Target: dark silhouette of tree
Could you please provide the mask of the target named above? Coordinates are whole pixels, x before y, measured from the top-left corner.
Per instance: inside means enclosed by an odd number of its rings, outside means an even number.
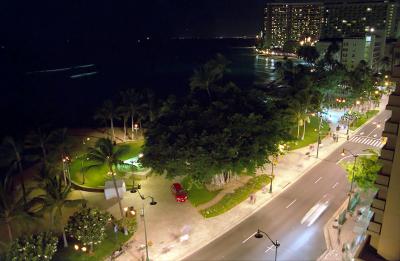
[[[307,62],[313,64],[319,58],[319,54],[315,47],[313,46],[309,46],[305,45],[307,46],[300,46],[297,50],[297,55],[301,58],[305,60]]]

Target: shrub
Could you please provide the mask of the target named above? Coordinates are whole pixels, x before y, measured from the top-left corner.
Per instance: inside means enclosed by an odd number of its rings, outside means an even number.
[[[100,209],[90,208],[83,208],[79,211],[74,213],[70,218],[66,227],[66,232],[74,238],[79,241],[84,245],[90,246],[90,252],[92,252],[94,245],[101,243],[105,236],[105,230],[107,223],[111,220],[111,216],[109,213],[98,210]]]
[[[116,223],[120,229],[126,226],[128,233],[132,234],[136,232],[137,228],[137,225],[136,216],[132,216],[134,217],[128,217],[124,219],[119,219],[121,220],[116,221]]]
[[[270,182],[270,178],[266,175],[262,175],[251,178],[244,186],[238,188],[232,193],[226,194],[219,202],[212,206],[201,211],[202,215],[207,218],[212,217],[219,215],[228,211],[240,203],[245,200],[253,193],[259,190]]]
[[[5,260],[16,261],[25,260],[34,261],[51,260],[57,249],[58,238],[54,234],[50,232],[41,232],[43,233],[27,236],[23,236],[15,240],[11,244],[10,249],[6,255]]]

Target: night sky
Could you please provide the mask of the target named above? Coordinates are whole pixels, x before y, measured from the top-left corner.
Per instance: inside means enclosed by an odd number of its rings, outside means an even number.
[[[39,42],[43,44],[60,41],[72,41],[76,39],[96,39],[100,40],[123,37],[127,38],[136,37],[183,37],[253,36],[262,29],[263,6],[266,0],[131,0],[83,0],[59,0],[55,1],[7,0],[0,3],[0,22],[5,32],[3,40],[0,44],[19,43],[23,42],[27,45]]]

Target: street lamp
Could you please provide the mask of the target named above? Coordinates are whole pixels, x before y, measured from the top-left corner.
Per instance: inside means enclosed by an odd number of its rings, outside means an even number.
[[[272,160],[271,161],[271,168],[270,183],[269,193],[272,193],[272,188],[274,176],[274,167],[275,163],[277,160],[277,156],[273,156]]]
[[[134,124],[134,128],[136,137],[137,137],[137,133],[139,129],[139,128],[138,124]]]
[[[275,261],[277,260],[277,252],[278,248],[280,245],[280,244],[277,240],[273,241],[266,232],[262,231],[259,229],[258,229],[256,234],[253,236],[258,239],[263,238],[263,234],[267,236],[267,237],[272,243],[275,247]]]
[[[129,192],[134,193],[138,192],[139,195],[142,201],[142,212],[144,228],[145,236],[145,241],[146,257],[146,261],[149,261],[148,248],[147,236],[147,232],[145,220],[145,216],[144,201],[149,198],[151,199],[150,205],[156,205],[157,203],[154,199],[153,197],[149,196],[146,197],[140,193],[139,189],[141,188],[140,183],[137,187],[133,186],[132,190]]]
[[[318,133],[317,147],[316,158],[320,157],[319,156],[319,149],[321,142],[321,133],[322,117],[322,112],[317,112],[317,114],[314,113],[313,116],[315,115],[319,118]]]
[[[351,195],[353,191],[353,187],[354,181],[355,170],[357,159],[359,155],[357,154],[352,153],[351,151],[344,148],[343,149],[341,155],[341,156],[345,156],[347,154],[345,153],[346,151],[349,152],[354,158],[354,163],[352,172],[352,176],[350,189],[348,194],[349,196],[348,210],[349,210],[351,201]]]

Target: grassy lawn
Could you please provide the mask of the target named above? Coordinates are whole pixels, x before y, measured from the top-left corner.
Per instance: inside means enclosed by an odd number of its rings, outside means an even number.
[[[91,169],[85,172],[85,186],[92,187],[103,187],[106,180],[110,180],[111,176],[106,173],[108,173],[108,169],[106,165],[104,165],[97,168]],[[70,165],[70,171],[72,180],[78,184],[83,184],[83,176],[80,168],[87,166],[88,162],[83,158],[78,157],[74,159]],[[128,142],[123,144],[119,144],[116,146],[126,146],[127,150],[121,157],[122,161],[136,156],[140,153],[143,140],[137,140],[139,141]],[[118,173],[119,176],[122,177],[124,173]]]
[[[232,193],[226,194],[219,202],[212,206],[208,208],[199,212],[206,218],[215,217],[228,211],[240,203],[248,199],[251,194],[259,190],[264,186],[270,183],[270,178],[265,175],[261,175],[256,177],[251,178],[244,186],[238,188]]]
[[[317,142],[318,138],[318,131],[319,118],[315,116],[311,116],[313,117],[310,117],[310,121],[311,122],[306,125],[306,131],[305,135],[304,140],[299,139],[288,143],[290,150],[293,150],[301,148]],[[328,134],[329,130],[329,124],[325,121],[323,121],[321,128],[321,141]],[[292,131],[291,135],[292,134],[295,138],[297,135],[297,127],[295,127]],[[301,125],[300,130],[300,137],[302,136],[303,128]]]
[[[379,111],[380,110],[370,110],[368,111],[358,119],[350,126],[350,130],[355,130],[365,123],[366,122],[371,118],[375,116]]]
[[[183,187],[187,190],[188,194],[188,198],[191,203],[195,207],[210,201],[211,200],[222,190],[210,191],[203,185],[205,184],[190,184],[191,182],[189,177],[186,177],[182,182]]]
[[[109,226],[106,231],[106,237],[101,244],[94,247],[94,253],[91,254],[80,251],[76,251],[74,248],[74,243],[70,241],[69,247],[65,249],[61,246],[56,254],[52,260],[79,261],[93,261],[102,260],[109,256],[130,238],[132,235],[125,236],[122,232],[118,232],[118,239],[116,239],[116,236],[112,228]]]

